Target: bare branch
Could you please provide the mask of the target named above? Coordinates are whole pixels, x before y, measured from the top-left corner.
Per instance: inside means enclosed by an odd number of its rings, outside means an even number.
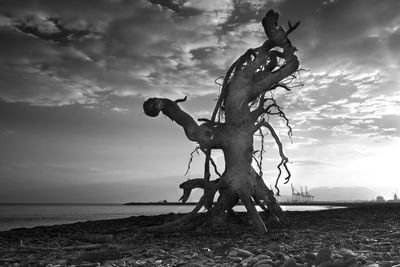
[[[156,117],[161,112],[181,126],[184,130],[186,135],[189,140],[197,142],[201,145],[205,147],[209,146],[213,143],[215,135],[213,129],[205,125],[198,125],[192,117],[188,114],[180,109],[179,105],[174,101],[164,98],[149,98],[144,102],[143,107],[145,114],[152,117]]]
[[[214,160],[210,157],[211,164],[212,164],[214,168],[214,172],[221,178],[222,178],[222,174],[220,173],[219,172],[217,168],[217,166]]]
[[[210,170],[210,165],[209,167],[210,163],[211,153],[211,149],[210,149],[203,151],[205,154],[206,159],[205,157],[204,172],[204,179],[205,181],[209,181],[210,177],[211,177]]]
[[[232,64],[228,70],[224,78],[222,85],[221,92],[212,114],[211,121],[215,121],[217,113],[222,107],[224,103],[227,92],[229,88],[229,83],[231,79],[234,79],[234,75],[241,71],[240,67],[242,67],[244,63],[248,63],[248,66],[246,66],[246,69],[251,69],[248,71],[253,72],[262,64],[261,60],[265,58],[269,50],[273,48],[276,45],[268,39],[263,45],[254,49],[249,49]],[[254,58],[253,63],[250,64],[249,60],[250,59]]]
[[[293,142],[292,137],[293,133],[292,132],[292,128],[291,128],[289,119],[288,119],[283,111],[283,109],[277,104],[275,99],[273,98],[263,98],[263,103],[262,107],[260,101],[260,106],[255,110],[251,113],[253,118],[257,118],[265,114],[270,115],[278,115],[283,118],[288,129],[288,137],[290,138],[291,142]],[[273,103],[269,104],[265,109],[264,106],[266,101],[270,101]],[[277,112],[272,111],[272,108],[276,108]],[[261,95],[264,97],[265,93]]]
[[[218,82],[219,80],[224,78],[224,76],[221,76],[217,77],[214,81],[214,83],[220,86],[222,86],[222,84]]]
[[[281,158],[281,162],[279,163],[277,167],[279,171],[278,177],[276,179],[275,187],[277,190],[277,195],[279,195],[279,189],[277,185],[279,180],[282,173],[281,167],[283,166],[285,169],[288,175],[285,179],[286,184],[289,180],[291,176],[291,174],[288,169],[287,165],[288,161],[288,159],[284,153],[283,148],[283,146],[277,134],[274,129],[269,123],[264,120],[263,120],[255,126],[255,130],[259,130],[262,126],[268,128],[278,147],[279,154]]]
[[[175,100],[174,102],[176,103],[185,102],[187,100],[187,96],[183,97],[185,98]]]
[[[262,167],[263,155],[264,151],[265,153],[264,146],[264,134],[262,132],[261,127],[259,130],[259,133],[261,137],[261,148],[259,152],[259,161],[253,154],[253,158],[255,161],[259,170],[259,175],[262,179],[263,175]],[[255,154],[257,151],[254,152],[254,153]]]
[[[200,146],[198,146],[191,152],[189,160],[187,167],[186,173],[183,175],[186,176],[188,174],[190,169],[194,154],[195,153],[199,154],[198,151],[200,148]]]
[[[252,115],[253,119],[257,119],[258,117],[264,113],[264,105],[266,100],[265,97],[265,92],[261,94],[259,98],[259,105],[253,112],[252,110]]]
[[[207,161],[211,162],[212,166],[213,164],[214,171],[221,179],[222,177],[222,176],[219,172],[217,168],[217,166],[214,160],[212,159],[211,154],[211,149],[201,149],[204,154],[205,154],[206,158],[206,163],[207,165]],[[207,180],[209,180],[209,176],[208,179],[206,179],[206,177],[205,175],[205,179]],[[209,168],[209,165],[208,166]],[[208,172],[209,174],[209,171]]]
[[[185,203],[188,199],[193,188],[200,188],[204,189],[205,185],[205,180],[200,178],[197,179],[192,179],[188,180],[185,182],[180,184],[179,187],[180,188],[184,190],[182,197],[178,200],[181,201],[183,202],[181,203]]]
[[[215,106],[211,117],[211,121],[215,122],[216,115],[224,101],[226,94],[228,86],[228,82],[232,73],[236,67],[240,58],[238,58],[230,67],[227,72],[225,76],[223,81],[220,95]]]
[[[272,89],[277,89],[275,88],[281,87],[288,91],[290,91],[292,90],[288,87],[289,86],[283,83],[279,83],[277,84],[273,86],[272,85]]]
[[[289,119],[288,119],[280,106],[276,104],[275,100],[274,99],[274,103],[268,106],[265,110],[266,113],[272,115],[278,115],[284,119],[286,123],[285,124],[288,129],[288,136],[293,144],[292,135],[293,135],[291,126],[290,125]],[[270,111],[271,107],[272,108],[274,107],[279,111],[274,113],[275,112]]]
[[[262,205],[263,204],[267,204],[266,205],[271,213],[278,218],[278,220],[286,224],[287,220],[287,219],[284,213],[279,205],[275,199],[273,191],[266,186],[262,177],[258,175],[256,171],[252,168],[251,173],[250,179],[252,180],[252,183],[256,185],[255,187],[255,191],[253,197],[254,200],[259,202],[263,201]]]
[[[202,125],[216,126],[223,125],[223,123],[218,122],[214,122],[209,119],[205,118],[198,118],[200,119],[196,119],[200,122],[206,122]]]
[[[204,200],[204,205],[205,205],[207,209],[211,208],[213,200],[215,194],[219,189],[221,185],[220,184],[220,179],[217,179],[213,181],[206,181],[203,179],[199,178],[197,179],[192,179],[180,184],[179,186],[184,192],[182,196],[182,197],[178,200],[183,202],[184,204],[188,199],[190,195],[192,190],[196,188],[200,188],[204,190],[203,198]]]
[[[286,37],[297,28],[300,24],[300,22],[295,23],[295,25],[292,25],[290,21],[288,21],[288,30],[286,32]]]
[[[291,25],[288,31],[285,31],[282,27],[278,26],[278,21],[279,15],[274,11],[270,9],[265,16],[262,22],[265,32],[268,38],[277,46],[283,49],[282,55],[285,61],[285,64],[275,71],[271,72],[265,74],[263,78],[255,83],[254,89],[252,93],[248,98],[253,99],[257,96],[263,92],[269,91],[274,89],[272,85],[278,84],[281,80],[295,72],[299,65],[298,58],[294,55],[296,48],[292,46],[290,41],[286,36],[298,27],[298,23],[293,26]]]
[[[259,170],[259,174],[261,177],[262,173],[262,165],[254,155],[252,157],[255,161]]]

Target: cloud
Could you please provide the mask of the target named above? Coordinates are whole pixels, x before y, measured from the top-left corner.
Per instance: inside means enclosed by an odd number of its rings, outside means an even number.
[[[295,164],[297,166],[318,166],[333,165],[332,163],[328,162],[313,160],[293,160],[293,164]]]
[[[66,45],[70,42],[76,41],[80,41],[89,38],[96,38],[97,33],[84,29],[85,30],[66,28],[58,18],[51,18],[41,17],[36,14],[32,14],[34,15],[27,16],[22,19],[14,21],[14,27],[22,32],[37,37],[46,41],[50,41],[54,42],[59,45]]]
[[[75,103],[86,104],[100,104],[105,100],[99,97],[99,93],[107,91],[108,95],[146,97],[156,95],[174,97],[183,95],[198,96],[216,93],[214,79],[224,74],[228,66],[249,46],[258,46],[263,34],[257,18],[264,10],[265,3],[230,1],[157,1],[111,2],[107,1],[87,2],[71,1],[68,5],[43,0],[38,2],[28,1],[23,5],[13,2],[5,2],[3,6],[1,36],[4,41],[0,54],[5,56],[1,63],[8,81],[1,85],[0,96],[3,100],[10,102],[26,102],[32,105],[66,105]],[[48,70],[43,73],[26,71],[45,65]],[[93,89],[87,90],[79,87],[82,81]],[[26,77],[24,81],[15,82],[21,75]],[[27,89],[28,83],[31,89]]]
[[[130,110],[126,108],[116,107],[115,107],[111,109],[113,111],[119,113],[125,114],[130,112]]]
[[[184,17],[194,16],[202,14],[202,10],[200,9],[184,5],[186,1],[163,0],[165,1],[159,0],[150,0],[151,4],[159,5],[169,9],[173,11],[178,15]]]
[[[214,79],[224,74],[227,68],[245,49],[259,45],[265,38],[259,21],[267,8],[277,8],[283,15],[281,23],[288,17],[302,21],[301,27],[293,33],[292,39],[299,50],[299,56],[303,65],[311,70],[301,74],[305,87],[294,89],[292,93],[275,95],[288,114],[296,114],[291,120],[300,146],[343,136],[397,136],[399,125],[388,119],[399,115],[397,90],[399,62],[396,58],[399,41],[400,17],[386,1],[374,1],[374,9],[370,9],[370,3],[355,0],[349,1],[311,2],[300,4],[295,1],[218,1],[151,1],[119,2],[98,1],[94,8],[87,2],[72,1],[70,5],[43,1],[38,4],[28,1],[26,5],[6,1],[0,21],[0,34],[3,40],[0,46],[1,62],[0,97],[7,102],[25,102],[32,105],[55,106],[75,104],[96,105],[110,105],[112,111],[121,112],[124,108],[109,102],[127,96],[137,97],[160,96],[176,98],[186,94],[190,96],[196,109],[190,108],[194,114],[205,115],[204,100],[216,95],[218,88],[214,83]]]
[[[292,43],[297,47],[301,66],[309,71],[299,73],[304,86],[288,92],[280,89],[271,93],[285,112],[293,129],[293,145],[287,135],[287,128],[281,118],[269,118],[285,146],[288,158],[293,159],[293,177],[303,175],[317,184],[321,183],[321,173],[335,182],[346,170],[349,177],[364,177],[379,174],[383,164],[389,165],[386,157],[396,159],[394,144],[400,140],[400,94],[399,90],[400,2],[379,0],[305,1],[288,0],[282,1],[146,0],[131,1],[85,0],[56,1],[48,0],[28,0],[24,1],[4,0],[0,5],[0,107],[4,127],[0,129],[0,138],[7,139],[7,161],[23,162],[36,159],[38,168],[31,167],[32,175],[42,182],[58,183],[70,173],[76,174],[76,179],[107,179],[111,176],[136,179],[140,176],[158,176],[162,172],[184,172],[190,148],[177,141],[185,135],[167,120],[150,121],[143,115],[141,106],[145,97],[155,96],[175,98],[190,97],[180,107],[197,117],[210,117],[219,89],[213,80],[223,75],[232,63],[249,48],[259,46],[266,38],[259,20],[269,8],[277,9],[281,15],[280,24],[285,26],[289,18],[292,22],[301,21],[300,27],[290,35]],[[265,148],[272,153],[265,153],[266,173],[276,174],[279,156],[274,139],[267,135]],[[362,172],[365,157],[381,146],[386,148],[381,154],[374,155],[369,166],[377,165],[375,172]],[[20,167],[7,171],[25,177],[27,168]],[[385,166],[386,177],[394,177],[394,169]],[[199,160],[195,171],[200,174],[203,163]],[[170,143],[155,135],[161,132]],[[53,159],[60,167],[47,165]],[[179,161],[179,154],[183,154],[183,165]],[[116,171],[126,169],[127,173],[122,174]],[[167,146],[163,153],[157,148]],[[159,170],[153,169],[155,161]]]

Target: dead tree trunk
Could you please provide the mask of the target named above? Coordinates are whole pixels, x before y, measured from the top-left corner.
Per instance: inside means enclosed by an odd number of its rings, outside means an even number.
[[[288,126],[288,121],[285,115],[274,99],[265,97],[266,92],[274,90],[280,87],[290,91],[290,83],[299,65],[298,58],[293,54],[296,50],[287,37],[299,24],[292,25],[289,21],[287,31],[277,24],[279,15],[271,9],[261,21],[268,39],[261,46],[247,51],[232,64],[224,78],[220,96],[212,115],[211,119],[199,119],[200,125],[188,114],[180,109],[178,103],[187,99],[173,101],[168,99],[158,98],[151,98],[145,101],[143,106],[145,112],[148,116],[157,117],[160,111],[183,128],[188,139],[197,143],[206,156],[205,169],[203,179],[190,180],[179,186],[185,191],[181,201],[186,201],[192,188],[204,188],[204,194],[194,210],[179,220],[162,226],[153,227],[147,230],[158,230],[188,222],[203,206],[207,208],[213,220],[223,217],[225,213],[230,212],[240,199],[245,206],[250,219],[260,233],[266,233],[267,230],[256,209],[256,204],[273,214],[280,220],[284,220],[283,214],[273,195],[272,190],[267,187],[263,181],[261,168],[259,173],[252,168],[252,163],[254,156],[254,134],[264,128],[268,130],[278,146],[281,160],[278,166],[280,175],[283,168],[288,173],[287,182],[290,177],[290,173],[286,166],[288,159],[285,155],[279,138],[273,127],[265,120],[263,116],[278,115],[284,118]],[[222,149],[225,159],[225,171],[217,180],[211,181],[209,168],[210,162],[215,165],[211,157],[211,149]],[[213,201],[217,191],[220,195],[214,206]]]

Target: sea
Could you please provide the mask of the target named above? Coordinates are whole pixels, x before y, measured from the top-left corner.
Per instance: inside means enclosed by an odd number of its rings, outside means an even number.
[[[192,210],[194,206],[188,205],[134,205],[112,204],[0,204],[0,231],[5,231],[16,228],[31,228],[37,226],[44,226],[89,221],[109,219],[126,218],[131,216],[150,215],[155,215],[173,213],[185,213]],[[338,208],[331,206],[285,206],[283,205],[281,209],[291,211],[311,211]],[[245,211],[244,206],[236,206],[234,210],[241,211]]]

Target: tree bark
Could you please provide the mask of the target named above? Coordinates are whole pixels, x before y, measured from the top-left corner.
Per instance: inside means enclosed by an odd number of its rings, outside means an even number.
[[[281,174],[281,165],[285,168],[290,179],[290,173],[286,165],[288,161],[278,136],[271,125],[264,120],[264,115],[278,115],[285,118],[288,126],[288,121],[283,112],[273,99],[273,105],[278,108],[279,113],[272,113],[269,106],[264,108],[265,100],[265,93],[280,87],[290,89],[282,80],[291,75],[298,69],[299,63],[295,53],[296,49],[289,40],[288,36],[298,25],[289,23],[289,29],[285,30],[277,24],[279,15],[270,9],[266,14],[262,22],[266,34],[268,38],[260,47],[248,50],[233,63],[225,76],[222,86],[221,93],[210,120],[202,119],[203,123],[199,125],[190,115],[180,109],[178,103],[187,99],[174,101],[163,98],[151,98],[145,101],[143,107],[146,114],[152,117],[156,116],[161,112],[182,127],[188,139],[198,143],[201,149],[206,155],[204,179],[194,179],[179,185],[185,191],[181,199],[184,203],[188,198],[193,188],[204,188],[204,194],[195,209],[177,222],[168,223],[165,227],[151,227],[158,230],[184,223],[191,219],[204,206],[208,209],[215,220],[230,212],[240,199],[245,206],[251,221],[260,233],[266,233],[267,229],[257,212],[255,204],[259,205],[262,209],[270,211],[274,215],[282,222],[287,221],[271,190],[265,184],[261,176],[252,168],[254,135],[255,131],[263,127],[267,128],[278,145],[281,162],[278,166]],[[218,180],[210,181],[209,162],[213,162],[211,156],[211,149],[221,149],[224,155],[225,165],[225,171]],[[217,191],[220,195],[214,206],[212,202]],[[251,107],[257,99],[260,105],[255,110]],[[278,58],[285,62],[278,65]],[[280,48],[281,52],[274,48]]]

